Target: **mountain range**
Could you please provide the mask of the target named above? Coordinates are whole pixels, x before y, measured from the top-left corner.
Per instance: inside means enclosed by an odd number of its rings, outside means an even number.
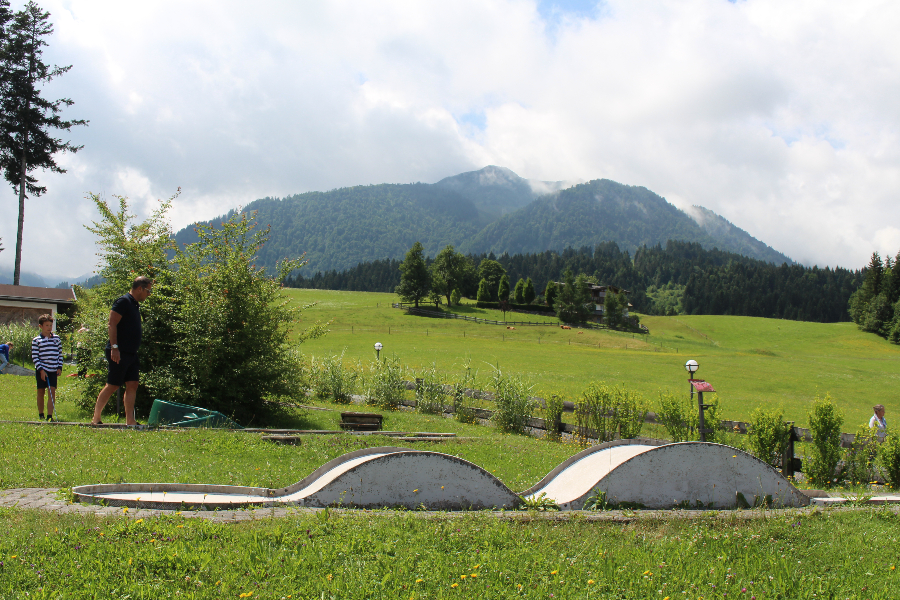
[[[450,243],[463,253],[530,253],[591,246],[612,240],[631,253],[641,246],[665,245],[668,240],[697,242],[707,249],[716,248],[777,264],[792,264],[792,260],[706,208],[696,206],[686,213],[646,188],[600,179],[578,184],[527,180],[502,167],[491,166],[446,178],[436,183],[384,184],[341,188],[325,192],[309,192],[280,199],[267,197],[250,203],[241,211],[254,213],[258,225],[270,227],[269,242],[261,249],[257,264],[271,269],[279,259],[305,254],[310,263],[304,272],[343,270],[375,259],[402,258],[413,242],[420,241],[430,257]],[[178,232],[174,238],[181,244],[197,241],[193,225]],[[218,223],[223,217],[208,222]]]

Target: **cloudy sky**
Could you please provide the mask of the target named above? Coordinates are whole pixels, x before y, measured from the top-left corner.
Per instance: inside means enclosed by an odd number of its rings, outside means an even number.
[[[72,278],[94,268],[94,239],[82,226],[97,217],[86,194],[127,195],[142,216],[181,187],[171,218],[176,229],[259,198],[369,183],[429,181],[492,164],[508,167],[525,178],[548,180],[610,179],[651,189],[681,208],[695,204],[710,208],[775,248],[804,263],[860,268],[874,250],[893,255],[900,249],[900,7],[897,1],[659,0],[523,0],[293,1],[248,3],[230,0],[152,1],[40,0],[56,27],[45,56],[49,62],[74,65],[71,71],[45,88],[45,96],[73,98],[67,117],[90,119],[90,126],[71,131],[69,139],[85,148],[77,154],[58,157],[67,175],[37,174],[49,193],[27,201],[23,269]],[[11,267],[15,245],[16,195],[8,186],[0,195],[1,269]]]

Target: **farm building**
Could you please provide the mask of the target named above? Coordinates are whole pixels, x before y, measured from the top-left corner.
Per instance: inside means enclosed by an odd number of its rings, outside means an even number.
[[[76,299],[73,289],[48,288],[0,284],[0,324],[4,325],[14,323],[28,323],[37,328],[39,315],[48,314],[54,315],[54,332],[58,313],[66,312],[73,307]]]
[[[605,309],[605,299],[608,291],[617,295],[621,293],[627,295],[631,292],[614,286],[600,285],[589,284],[591,299],[595,306],[595,317],[603,317]],[[624,317],[630,316],[628,310],[632,305],[628,302],[622,312]]]

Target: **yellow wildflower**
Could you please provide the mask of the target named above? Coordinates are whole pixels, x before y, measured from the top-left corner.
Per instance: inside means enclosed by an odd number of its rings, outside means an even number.
[[[332,574],[328,574],[327,573],[326,578],[328,581],[332,581],[333,580],[333,576]]]
[[[419,491],[418,489],[414,489],[413,492],[413,493],[417,493]]]
[[[464,575],[462,575],[461,574],[460,579],[464,579],[463,580],[468,576]]]
[[[591,579],[587,581],[588,585],[592,585],[596,582],[595,581]]]
[[[135,523],[135,524],[139,524],[143,522],[144,521],[142,517],[141,519],[138,519]]]
[[[558,574],[558,570],[554,570],[549,574],[553,575],[557,575]]]
[[[422,583],[424,580],[420,578],[418,579],[416,579],[415,583]]]
[[[477,573],[472,573],[470,576],[470,577],[475,578],[477,578]]]
[[[451,588],[455,588],[458,587],[459,584],[457,583],[453,583],[452,585],[451,583]]]

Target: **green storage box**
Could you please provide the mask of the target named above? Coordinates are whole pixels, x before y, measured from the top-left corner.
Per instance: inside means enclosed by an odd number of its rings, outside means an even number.
[[[219,428],[241,429],[244,428],[223,414],[219,412],[170,401],[155,398],[147,424],[152,427],[196,427]]]

